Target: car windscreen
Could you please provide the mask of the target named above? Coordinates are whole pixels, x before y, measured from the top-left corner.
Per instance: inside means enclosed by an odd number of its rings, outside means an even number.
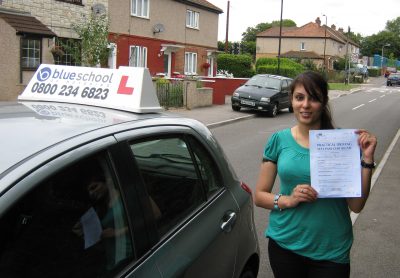
[[[274,78],[266,76],[255,76],[253,77],[247,81],[245,85],[250,86],[254,86],[272,89],[279,90],[280,88],[280,83],[281,83],[279,79]]]

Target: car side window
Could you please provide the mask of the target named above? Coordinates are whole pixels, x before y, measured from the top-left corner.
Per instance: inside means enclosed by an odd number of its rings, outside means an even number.
[[[182,221],[193,212],[202,204],[206,202],[208,196],[212,195],[221,185],[219,176],[214,173],[209,159],[197,141],[193,140],[188,141],[180,137],[162,138],[150,139],[143,141],[131,143],[131,148],[134,155],[147,190],[156,220],[158,233],[160,238]]]
[[[133,259],[133,250],[130,232],[120,191],[114,180],[105,152],[94,156],[83,160],[55,174],[37,186],[14,205],[0,220],[1,231],[0,268],[0,277],[62,277],[106,277],[125,266]]]
[[[205,149],[203,145],[193,138],[189,138],[190,146],[191,144],[194,153],[201,177],[208,199],[210,198],[223,187],[222,177],[221,176],[221,172],[218,167],[214,160],[211,156],[209,152]]]
[[[287,80],[282,80],[282,91],[284,91],[288,90],[289,86],[289,84]]]

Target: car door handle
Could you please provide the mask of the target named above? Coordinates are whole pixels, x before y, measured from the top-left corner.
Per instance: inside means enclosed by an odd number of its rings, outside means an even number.
[[[231,231],[234,224],[236,220],[237,216],[235,212],[229,211],[231,212],[226,213],[223,218],[222,220],[221,229],[225,232],[229,232]]]

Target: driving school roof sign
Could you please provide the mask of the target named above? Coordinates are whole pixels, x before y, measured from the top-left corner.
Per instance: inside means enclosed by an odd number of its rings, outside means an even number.
[[[42,64],[38,69],[23,92],[17,99],[22,100],[47,101],[73,103],[104,107],[133,112],[140,113],[145,113],[158,112],[163,110],[160,106],[149,72],[147,68],[129,67],[121,67],[118,69],[112,69],[81,67],[66,66]]]

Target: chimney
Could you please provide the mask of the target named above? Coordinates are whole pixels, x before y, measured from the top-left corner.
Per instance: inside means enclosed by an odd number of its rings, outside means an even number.
[[[338,31],[342,33],[344,33],[343,30],[343,28],[339,28]]]
[[[331,28],[334,30],[336,30],[336,26],[333,24],[332,23]]]
[[[321,25],[321,21],[319,17],[317,17],[315,21],[319,26]]]

